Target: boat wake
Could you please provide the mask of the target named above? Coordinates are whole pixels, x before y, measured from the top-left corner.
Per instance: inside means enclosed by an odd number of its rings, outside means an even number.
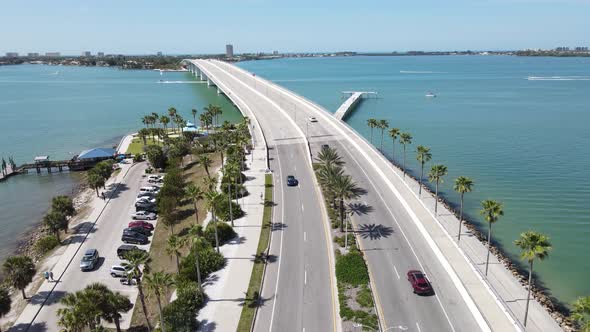
[[[204,84],[208,82],[204,81],[165,81],[159,80],[161,81],[157,81],[157,83],[168,84]]]
[[[530,76],[525,79],[532,81],[590,81],[590,76],[549,76],[545,77],[539,76]]]
[[[412,71],[400,70],[400,73],[403,74],[443,74],[446,72],[428,71]]]

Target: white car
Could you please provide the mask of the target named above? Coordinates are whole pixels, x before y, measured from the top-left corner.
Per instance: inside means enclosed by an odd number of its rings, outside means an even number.
[[[122,278],[127,277],[129,272],[130,272],[130,268],[126,268],[121,265],[113,265],[110,270],[110,275],[113,277],[118,277]]]
[[[158,217],[157,216],[155,213],[144,211],[138,211],[132,214],[131,215],[132,219],[137,220],[154,220]]]
[[[149,177],[148,175],[148,180],[163,180],[164,177],[160,175],[150,175]]]
[[[136,203],[139,202],[145,202],[155,204],[156,202],[156,198],[154,198],[147,196],[143,196],[141,197],[137,197],[136,199]]]
[[[308,120],[311,122],[318,122],[318,120],[314,117],[312,116],[311,118],[310,116]]]

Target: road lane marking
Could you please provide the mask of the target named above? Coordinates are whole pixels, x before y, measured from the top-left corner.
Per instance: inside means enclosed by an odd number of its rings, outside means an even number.
[[[421,332],[420,326],[419,326],[418,322],[416,322],[416,326],[419,332]]]
[[[273,303],[271,314],[271,318],[269,328],[269,332],[273,331],[272,330],[273,323],[276,306],[278,294],[278,290],[280,277],[281,273],[280,272],[282,258],[283,238],[284,232],[281,226],[281,232],[279,254],[279,258],[277,272],[277,278],[275,288],[275,297]],[[281,216],[281,224],[284,225],[285,217],[285,206],[284,193],[285,191],[281,182],[281,211],[282,209]],[[279,146],[276,146],[277,152],[277,158],[279,165],[279,177],[282,178],[281,163],[280,157]]]
[[[399,281],[400,278],[401,279],[399,274],[394,264],[393,267],[396,275]]]
[[[301,207],[303,213],[304,211],[304,205],[302,203]]]
[[[305,269],[304,274],[304,284],[307,284],[307,272]]]

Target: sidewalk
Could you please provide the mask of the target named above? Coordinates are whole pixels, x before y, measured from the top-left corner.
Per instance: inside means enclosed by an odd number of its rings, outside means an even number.
[[[209,299],[199,313],[197,318],[200,323],[199,331],[235,331],[238,325],[246,292],[249,284],[260,234],[264,207],[261,203],[260,196],[265,189],[266,153],[264,147],[259,144],[252,152],[254,156],[247,156],[247,162],[248,170],[243,173],[248,177],[244,184],[249,193],[246,197],[240,199],[240,204],[245,213],[244,217],[234,220],[234,229],[238,235],[235,239],[219,248],[226,259],[226,265],[223,269],[212,274],[203,282],[204,289]]]

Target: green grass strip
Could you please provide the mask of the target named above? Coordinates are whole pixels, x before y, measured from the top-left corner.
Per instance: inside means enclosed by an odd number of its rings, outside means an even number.
[[[249,332],[255,316],[257,300],[260,295],[258,293],[260,290],[265,263],[261,258],[265,253],[269,244],[271,228],[273,193],[272,174],[265,175],[265,205],[263,213],[263,221],[256,256],[244,305],[241,314],[238,326],[236,331],[243,332]]]

